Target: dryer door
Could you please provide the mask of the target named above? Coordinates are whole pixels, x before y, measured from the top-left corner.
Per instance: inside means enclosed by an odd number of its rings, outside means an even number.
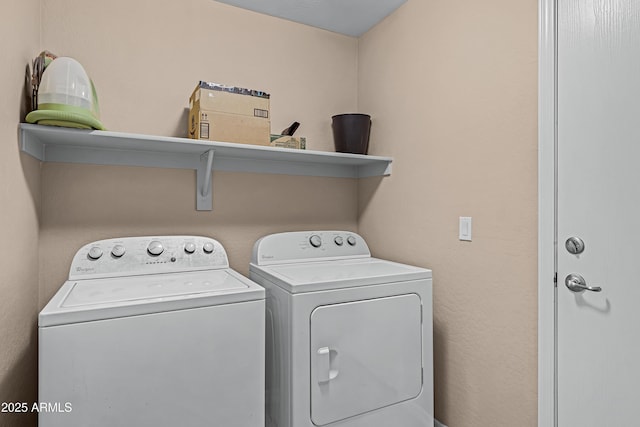
[[[311,417],[314,424],[323,425],[417,397],[422,390],[422,345],[421,302],[417,294],[403,295],[322,306],[315,309],[311,315]]]

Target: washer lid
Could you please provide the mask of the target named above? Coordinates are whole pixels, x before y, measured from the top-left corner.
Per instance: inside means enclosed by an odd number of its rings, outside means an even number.
[[[341,260],[321,262],[300,263],[263,266],[257,266],[251,263],[251,272],[262,276],[291,293],[296,293],[389,283],[394,282],[424,279],[432,278],[431,270],[374,258]]]
[[[39,326],[49,326],[177,310],[264,299],[264,289],[230,269],[123,277],[67,281],[42,311],[39,316]]]

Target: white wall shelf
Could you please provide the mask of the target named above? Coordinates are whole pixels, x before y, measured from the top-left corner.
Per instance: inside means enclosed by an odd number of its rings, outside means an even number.
[[[197,170],[196,206],[198,210],[212,210],[211,178],[213,170],[240,172],[353,178],[390,175],[392,158],[354,154],[288,149],[221,142],[214,142],[181,138],[144,135],[104,131],[94,131],[26,124],[19,124],[21,150],[44,162],[58,162],[188,169]]]

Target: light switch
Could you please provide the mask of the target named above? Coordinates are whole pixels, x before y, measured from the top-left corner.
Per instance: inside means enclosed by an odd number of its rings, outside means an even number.
[[[459,240],[464,241],[472,241],[472,217],[459,217]]]

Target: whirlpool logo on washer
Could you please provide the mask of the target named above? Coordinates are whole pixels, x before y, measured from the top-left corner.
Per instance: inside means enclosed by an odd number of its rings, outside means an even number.
[[[272,255],[268,255],[262,254],[261,257],[263,259],[272,259],[275,257]]]
[[[95,267],[82,267],[78,266],[77,268],[76,266],[76,272],[80,272],[85,273],[93,272],[95,271]]]

